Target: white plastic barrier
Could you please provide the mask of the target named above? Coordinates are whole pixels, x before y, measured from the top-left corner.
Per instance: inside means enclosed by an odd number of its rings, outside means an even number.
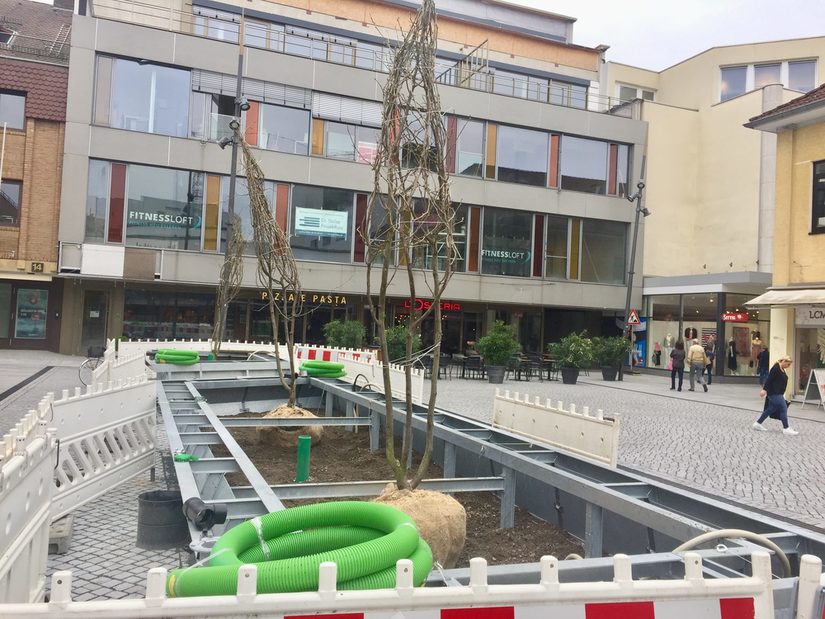
[[[344,364],[347,375],[339,379],[352,384],[359,376],[363,376],[363,380],[358,381],[359,386],[369,383],[374,391],[384,393],[383,364],[375,360],[374,355],[371,361],[363,361],[363,353],[343,351],[339,351],[337,361]],[[405,367],[398,365],[389,365],[393,398],[404,401],[406,397],[406,382]],[[412,399],[415,404],[422,404],[424,400],[424,379],[423,370],[417,369],[411,369],[411,387]]]
[[[602,410],[598,410],[595,415],[591,415],[588,407],[583,407],[582,412],[578,412],[574,403],[566,411],[561,401],[554,407],[548,398],[543,405],[537,396],[532,403],[526,393],[522,401],[516,391],[511,398],[509,390],[502,393],[496,388],[493,425],[524,436],[615,467],[617,463],[620,425],[618,416],[611,420],[605,419]]]
[[[767,552],[753,552],[751,577],[707,579],[703,577],[699,553],[685,553],[685,578],[681,580],[632,580],[630,557],[623,555],[614,556],[614,578],[612,582],[559,583],[558,560],[552,557],[542,557],[540,583],[519,585],[488,585],[485,559],[471,559],[469,585],[438,588],[413,588],[412,583],[412,563],[406,559],[397,563],[397,588],[368,591],[336,591],[336,566],[332,562],[320,565],[318,592],[256,595],[257,570],[252,564],[239,568],[237,596],[169,598],[165,595],[166,570],[158,567],[148,572],[145,599],[71,602],[71,572],[58,572],[52,577],[51,600],[48,604],[18,605],[0,605],[0,616],[103,617],[133,618],[194,616],[213,617],[265,616],[275,619],[295,619],[309,617],[344,619],[652,619],[772,619],[774,615],[770,560]]]
[[[345,352],[349,358],[368,363],[372,363],[377,362],[376,352],[362,349],[342,349],[326,347],[321,347],[309,345],[297,345],[295,348],[296,357],[299,363],[305,361],[317,360],[322,361],[341,362],[340,355]]]
[[[123,341],[119,343],[119,351],[128,353],[139,351],[144,354],[149,351],[164,348],[172,348],[184,350],[196,350],[202,352],[212,352],[212,339],[194,340],[166,340],[135,340]],[[279,347],[270,343],[258,342],[224,341],[221,346],[221,352],[237,352],[250,353],[263,350],[272,351]]]
[[[102,362],[93,372],[93,384],[107,384],[111,381],[126,380],[144,373],[151,377],[154,373],[145,365],[145,352],[134,349],[126,351],[115,349],[113,340],[109,340]]]
[[[822,572],[822,559],[811,555],[803,555],[800,561],[797,602],[796,606],[797,610],[796,619],[825,619],[825,576]]]
[[[71,397],[65,389],[60,400],[53,400],[53,394],[48,394],[39,404],[40,414],[53,416],[49,426],[55,426],[60,440],[59,459],[54,473],[55,487],[51,510],[53,519],[59,518],[153,465],[155,442],[156,386],[144,373],[125,381],[121,380],[91,386],[82,394],[79,387]]]
[[[34,602],[43,598],[44,591],[49,529],[51,521],[50,506],[54,460],[57,442],[54,433],[47,430],[47,421],[36,411],[30,411],[0,443],[0,602]],[[0,617],[10,616],[0,610]]]

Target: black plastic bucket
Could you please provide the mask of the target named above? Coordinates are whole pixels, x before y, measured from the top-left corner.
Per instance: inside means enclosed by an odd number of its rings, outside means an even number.
[[[190,538],[188,525],[182,510],[182,501],[178,491],[162,490],[141,493],[138,498],[138,518],[136,546],[143,549],[151,550],[175,548],[189,543]]]

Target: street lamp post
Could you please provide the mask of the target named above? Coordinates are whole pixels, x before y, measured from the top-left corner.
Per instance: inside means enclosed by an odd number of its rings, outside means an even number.
[[[647,208],[642,206],[643,191],[645,187],[644,179],[640,179],[637,185],[637,190],[634,194],[627,196],[628,201],[635,204],[635,213],[628,276],[626,299],[623,322],[623,337],[627,338],[632,346],[632,325],[628,322],[631,309],[631,300],[635,268],[635,262],[640,216],[646,217],[651,214]],[[623,380],[624,363],[620,365],[618,379]],[[632,366],[632,355],[631,357],[631,368]]]

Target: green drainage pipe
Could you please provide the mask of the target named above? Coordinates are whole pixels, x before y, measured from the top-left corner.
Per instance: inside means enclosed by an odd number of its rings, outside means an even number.
[[[173,349],[159,349],[155,355],[155,360],[161,363],[166,363],[180,365],[192,365],[198,363],[200,359],[198,351]]]
[[[311,437],[306,435],[299,435],[298,440],[297,459],[296,476],[295,481],[299,483],[305,482],[309,478],[310,464],[311,441]]]
[[[323,378],[338,378],[346,375],[344,368],[344,364],[335,362],[311,360],[303,362],[299,367],[300,371],[305,371],[309,376]]]
[[[401,511],[383,504],[351,501],[313,504],[278,511],[244,522],[222,535],[212,549],[208,567],[176,569],[169,574],[167,581],[167,594],[171,597],[214,595],[232,595],[236,593],[238,568],[243,564],[254,563],[258,571],[257,592],[262,593],[317,591],[320,563],[331,561],[337,563],[337,587],[342,590],[389,588],[395,587],[395,563],[401,559],[411,559],[413,563],[413,582],[416,587],[424,582],[432,566],[432,554],[430,548],[420,536],[412,519]]]

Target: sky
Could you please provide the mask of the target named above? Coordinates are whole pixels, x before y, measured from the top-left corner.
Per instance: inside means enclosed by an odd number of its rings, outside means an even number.
[[[505,0],[511,3],[578,18],[573,27],[573,43],[590,47],[602,44],[608,45],[607,60],[655,70],[662,70],[709,48],[717,46],[816,36],[825,36],[825,0],[691,0],[680,2],[672,0]]]

